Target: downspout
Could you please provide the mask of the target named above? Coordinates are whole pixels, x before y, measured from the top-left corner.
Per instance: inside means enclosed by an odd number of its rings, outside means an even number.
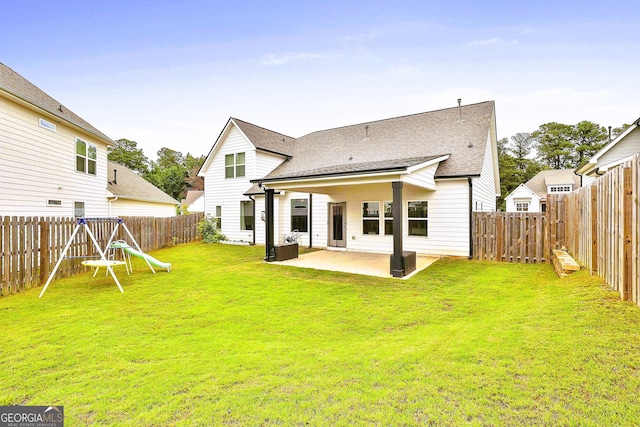
[[[119,198],[119,196],[114,196],[113,198],[108,200],[108,217],[111,217],[111,203],[118,200]]]
[[[469,254],[468,259],[471,260],[473,259],[473,191],[472,178],[468,176],[469,194]]]
[[[313,218],[312,213],[313,212],[312,205],[312,193],[310,193],[309,196],[309,212],[308,210],[309,216],[309,249],[313,248],[312,244],[313,226],[312,227],[313,222]]]
[[[254,219],[253,232],[253,236],[252,245],[256,245],[256,223],[257,225],[256,218],[256,212],[255,199],[250,195],[248,195],[249,199],[252,200],[252,215]]]

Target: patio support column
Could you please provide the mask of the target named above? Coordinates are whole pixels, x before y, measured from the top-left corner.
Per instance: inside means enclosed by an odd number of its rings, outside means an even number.
[[[404,277],[403,252],[403,222],[402,211],[403,203],[402,199],[403,189],[403,182],[392,182],[393,196],[393,205],[392,209],[393,219],[393,255],[391,259],[391,273],[393,277]]]
[[[274,224],[274,189],[265,189],[265,227],[266,231],[265,242],[265,261],[270,262],[275,260]]]
[[[312,208],[313,204],[313,194],[311,193],[309,194],[308,211],[308,217],[309,225],[308,223],[309,239],[309,248],[313,247],[312,241],[313,237],[313,212]]]

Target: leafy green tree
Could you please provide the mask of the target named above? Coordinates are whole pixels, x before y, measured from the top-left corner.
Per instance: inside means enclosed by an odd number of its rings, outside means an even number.
[[[185,166],[185,159],[181,152],[165,147],[164,147],[157,151],[157,158],[156,163],[159,167],[163,168],[172,166],[177,165]]]
[[[519,185],[517,174],[515,158],[510,154],[510,150],[508,146],[509,142],[508,138],[502,138],[497,142],[498,154],[498,158],[500,177],[501,194],[497,201],[498,208],[504,211],[505,209],[505,197]]]
[[[606,143],[608,139],[608,132],[606,128],[590,121],[582,121],[574,126],[574,132],[573,139],[578,157],[575,166],[579,166],[598,152]]]
[[[611,134],[611,138],[614,139],[625,131],[630,125],[628,124],[624,124],[620,126],[612,129]]]
[[[555,122],[551,122],[542,125],[531,135],[536,141],[539,162],[544,166],[554,169],[563,169],[576,167],[578,158],[573,140],[574,134],[574,129],[572,126]]]
[[[149,159],[144,155],[143,150],[138,148],[136,142],[126,139],[117,139],[115,147],[110,147],[108,151],[108,160],[121,164],[133,170],[142,174],[146,173],[149,166]]]
[[[151,167],[147,173],[145,173],[144,178],[169,195],[177,200],[181,200],[184,190],[184,183],[188,173],[182,164],[175,164],[163,167],[157,162],[152,162]]]

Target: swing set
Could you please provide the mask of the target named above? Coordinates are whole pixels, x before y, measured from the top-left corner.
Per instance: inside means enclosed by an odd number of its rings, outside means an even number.
[[[125,293],[113,269],[114,266],[125,265],[128,275],[131,267],[129,254],[123,251],[123,260],[119,260],[111,259],[107,256],[110,250],[117,248],[122,248],[122,242],[118,245],[113,244],[113,241],[121,225],[139,253],[145,255],[140,248],[134,237],[126,226],[121,218],[79,218],[76,226],[68,240],[64,249],[60,255],[55,266],[41,292],[39,298],[43,296],[47,288],[54,277],[64,259],[79,258],[95,258],[82,261],[82,264],[86,266],[96,268],[93,277],[95,277],[100,267],[106,267],[107,271],[111,276],[121,292]],[[100,257],[88,256],[66,256],[76,236],[80,230],[84,230],[92,242]],[[93,233],[87,223],[91,221],[102,222],[115,222],[116,224],[103,251]],[[148,256],[141,256],[154,274],[156,272],[152,266],[148,258],[154,259]],[[170,271],[170,267],[166,270]]]

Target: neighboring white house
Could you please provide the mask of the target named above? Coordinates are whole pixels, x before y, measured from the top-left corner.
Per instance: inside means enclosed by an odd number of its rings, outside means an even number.
[[[0,63],[0,216],[52,216],[101,217],[122,215],[133,216],[171,216],[176,214],[175,206],[179,203],[129,170],[119,165],[111,164],[107,162],[107,148],[116,144],[108,137],[4,64]],[[119,185],[108,184],[113,178],[113,169],[118,169]]]
[[[128,216],[140,216],[169,217],[177,215],[176,209],[179,202],[140,176],[132,170],[122,165],[108,161],[108,185],[109,217]]]
[[[580,177],[575,174],[573,170],[567,169],[560,170],[545,170],[540,172],[525,183],[520,185],[505,198],[506,206],[506,212],[546,212],[546,207],[547,195],[553,193],[568,193],[580,187]]]
[[[107,147],[114,144],[112,140],[75,114],[66,106],[55,100],[8,67],[0,62],[0,215],[41,216],[106,216],[108,212],[107,189]]]
[[[189,213],[204,212],[205,208],[204,199],[204,190],[188,190],[185,198],[181,201],[180,205],[181,209]]]
[[[583,186],[594,180],[599,176],[604,174],[610,169],[623,163],[634,155],[640,153],[640,117],[621,134],[605,146],[588,161],[588,162],[576,169],[576,173],[583,176]]]
[[[213,146],[199,173],[205,180],[205,213],[220,218],[222,232],[230,239],[265,244],[266,224],[272,214],[276,244],[296,230],[303,245],[353,251],[395,253],[393,227],[401,226],[402,249],[420,254],[467,256],[471,254],[471,211],[494,211],[500,191],[497,154],[494,101],[485,102],[314,132],[296,139],[234,118],[229,119]],[[265,190],[274,194],[272,213],[266,203]]]

